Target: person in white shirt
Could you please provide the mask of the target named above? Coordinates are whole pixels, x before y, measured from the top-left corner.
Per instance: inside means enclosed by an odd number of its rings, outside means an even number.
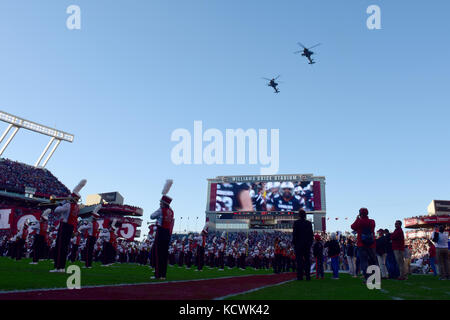
[[[445,232],[445,228],[442,224],[439,228],[439,232],[433,231],[432,238],[435,243],[436,249],[436,255],[438,260],[439,266],[440,280],[450,280],[449,258],[448,241],[449,233]]]

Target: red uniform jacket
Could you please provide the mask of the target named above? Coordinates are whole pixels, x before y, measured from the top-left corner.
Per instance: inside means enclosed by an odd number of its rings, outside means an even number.
[[[77,203],[71,203],[70,207],[70,211],[67,223],[73,226],[74,228],[75,231],[76,229],[78,224],[78,220],[79,207]]]
[[[172,234],[172,232],[174,224],[174,213],[172,209],[170,208],[162,208],[163,217],[162,222],[162,228],[167,229],[171,232],[169,233]]]
[[[404,238],[404,234],[402,229],[400,228],[396,229],[395,230],[391,235],[392,244],[392,248],[393,250],[397,250],[404,251],[404,245],[405,247]]]
[[[373,238],[374,240],[376,239],[375,234],[375,221],[372,219],[367,218],[369,217],[360,217],[362,218],[357,218],[353,224],[351,226],[352,229],[357,232],[357,247],[364,247],[364,245],[361,239],[361,235],[364,229],[366,228],[370,228],[370,229],[373,234]],[[371,248],[376,248],[376,245],[375,240],[374,242],[370,247]]]

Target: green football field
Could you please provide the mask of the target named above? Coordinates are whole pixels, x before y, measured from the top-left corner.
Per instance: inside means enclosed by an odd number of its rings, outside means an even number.
[[[0,257],[0,291],[52,288],[65,288],[67,279],[70,274],[58,273],[50,273],[49,270],[53,269],[53,264],[49,261],[40,261],[38,265],[30,265],[31,259],[23,259],[19,261],[12,260],[4,257]],[[109,267],[102,267],[100,263],[93,262],[93,269],[81,269],[81,286],[109,285],[118,284],[133,284],[154,282],[158,281],[149,278],[155,273],[147,266],[142,266],[134,264],[115,264]],[[216,268],[211,270],[206,266],[202,272],[196,272],[194,266],[190,269],[169,266],[167,276],[168,281],[201,279],[258,274],[272,274],[271,270],[255,270],[249,267],[245,270],[233,269],[227,269],[220,271]],[[81,267],[85,264],[80,262],[72,263]],[[68,262],[67,266],[73,264]]]
[[[408,280],[404,281],[394,280],[382,280],[381,290],[369,290],[360,278],[353,278],[347,274],[340,274],[340,280],[331,279],[331,274],[325,273],[325,279],[321,280],[312,279],[311,281],[294,281],[279,285],[261,289],[250,293],[238,295],[228,298],[228,300],[318,300],[429,300],[450,300],[450,281],[446,280],[443,281],[431,275],[411,275]]]
[[[325,280],[299,281],[291,281],[283,284],[255,290],[245,294],[235,295],[227,299],[234,300],[351,300],[390,300],[394,299],[437,300],[450,300],[450,281],[441,281],[431,275],[411,275],[407,281],[383,280],[380,290],[369,290],[359,278],[353,278],[342,272],[339,280],[333,280],[330,273],[325,273]],[[30,259],[25,259],[17,261],[2,257],[0,261],[0,291],[55,288],[65,288],[69,274],[57,273],[48,273],[54,267],[50,261],[42,261],[37,265],[29,265]],[[149,278],[154,274],[149,267],[132,264],[118,264],[108,267],[104,267],[95,262],[92,269],[81,269],[81,287],[103,285],[148,283],[157,281]],[[272,274],[272,270],[255,270],[249,267],[245,270],[233,269],[226,269],[222,271],[205,267],[203,272],[195,272],[193,267],[189,269],[176,267],[168,268],[167,281],[203,279],[249,275]],[[79,262],[75,262],[79,267],[84,265]]]

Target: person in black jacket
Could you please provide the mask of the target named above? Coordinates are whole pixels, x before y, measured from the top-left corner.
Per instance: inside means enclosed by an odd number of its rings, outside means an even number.
[[[306,275],[306,280],[310,281],[310,260],[311,248],[313,241],[313,234],[312,223],[306,219],[306,213],[303,209],[299,209],[299,219],[294,222],[293,229],[293,237],[292,242],[294,246],[297,264],[297,280],[303,280],[303,276]]]
[[[336,238],[336,234],[332,232],[331,236],[331,240],[327,241],[323,247],[328,248],[328,256],[331,260],[331,266],[333,271],[333,275],[332,279],[336,279],[335,280],[339,279],[339,258],[341,250],[339,243]]]
[[[323,250],[324,248],[321,239],[320,235],[315,235],[314,237],[315,241],[313,247],[313,255],[315,259],[316,267],[316,279],[324,279],[324,268],[323,261],[324,263]]]
[[[387,246],[387,239],[384,235],[384,229],[380,229],[376,232],[378,233],[378,237],[376,240],[376,254],[381,273],[383,279],[387,279],[388,275],[387,268],[386,268]]]
[[[353,240],[350,238],[348,238],[347,241],[346,250],[346,254],[347,260],[349,267],[349,274],[353,277],[357,277],[356,272],[356,251]]]
[[[392,242],[390,238],[390,233],[388,229],[384,229],[384,234],[386,249],[387,256],[386,259],[386,265],[390,279],[397,279],[399,275],[399,273],[395,258],[392,247]]]

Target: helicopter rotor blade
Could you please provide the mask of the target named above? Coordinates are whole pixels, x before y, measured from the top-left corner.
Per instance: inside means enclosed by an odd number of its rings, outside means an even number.
[[[273,79],[276,80],[282,75],[278,75],[276,78]]]
[[[303,43],[298,42],[297,43],[297,44],[305,49],[307,48],[302,44]]]
[[[271,79],[266,78],[262,77],[261,79],[268,80],[266,81],[271,81]]]
[[[294,54],[298,54],[304,52],[302,51],[298,51],[294,52]]]
[[[307,49],[312,49],[316,47],[321,45],[321,43],[317,44]]]

